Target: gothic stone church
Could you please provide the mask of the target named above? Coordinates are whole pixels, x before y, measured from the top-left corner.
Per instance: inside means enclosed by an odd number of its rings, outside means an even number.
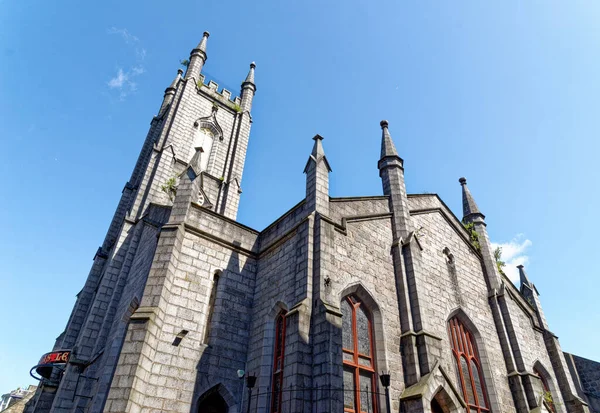
[[[581,380],[574,357],[563,354],[557,337],[549,330],[536,289],[521,266],[521,289],[517,289],[496,267],[485,223],[464,178],[460,179],[463,201],[462,223],[436,194],[406,194],[403,161],[389,133],[387,120],[381,122],[381,157],[377,165],[384,195],[336,198],[328,196],[330,166],[318,134],[306,164],[306,197],[261,232],[236,222],[256,89],[254,63],[242,84],[239,98],[203,77],[209,33],[205,33],[199,45],[192,50],[185,76],[181,70],[167,89],[161,106],[153,121],[130,179],[126,183],[113,219],[63,333],[58,337],[53,351],[32,370],[43,376],[37,392],[26,412],[330,413],[449,412],[485,413],[532,412],[590,412],[599,399],[589,380]],[[464,224],[472,224],[479,244],[473,242]],[[598,380],[597,364],[587,373]]]

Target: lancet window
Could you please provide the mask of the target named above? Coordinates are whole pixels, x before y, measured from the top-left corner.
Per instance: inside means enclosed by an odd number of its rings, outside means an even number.
[[[456,317],[450,320],[448,328],[450,339],[452,346],[452,351],[456,364],[457,378],[457,382],[462,391],[464,398],[468,406],[467,413],[475,413],[490,412],[480,360],[475,342],[471,333],[461,321]]]
[[[364,303],[354,295],[343,298],[341,305],[342,313],[343,381],[344,399],[344,412],[353,413],[378,413],[376,395],[376,383],[372,318]]]
[[[546,404],[551,411],[551,412],[555,412],[554,404],[553,401],[552,394],[550,391],[546,377],[536,368],[534,368],[534,372],[539,378],[542,384],[542,385],[544,392],[543,397]]]
[[[275,341],[272,380],[271,413],[282,413],[282,408],[283,375],[284,367],[285,345],[285,332],[286,326],[285,311],[281,311],[276,319],[275,328]]]

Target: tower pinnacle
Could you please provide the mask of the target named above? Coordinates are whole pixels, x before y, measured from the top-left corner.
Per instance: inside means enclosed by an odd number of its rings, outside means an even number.
[[[210,36],[209,32],[205,31],[201,40],[197,47],[191,51],[190,56],[189,62],[187,70],[185,77],[186,79],[193,78],[198,79],[204,64],[206,62],[207,58],[206,50],[208,37]]]
[[[524,288],[527,288],[533,292],[534,292],[539,295],[539,293],[536,288],[534,284],[530,281],[526,273],[523,265],[518,265],[517,267],[519,271],[521,287],[522,294]]]
[[[324,152],[322,143],[323,137],[317,134],[313,137],[314,143],[312,150],[304,170],[306,174],[306,200],[309,210],[316,211],[327,216],[329,212],[329,180],[328,175],[331,170],[330,166]]]
[[[206,50],[207,40],[210,35],[211,34],[207,31],[205,31],[201,40],[197,47],[197,49],[201,51],[206,52]]]
[[[394,156],[398,157],[398,153],[393,142],[390,134],[388,128],[388,121],[383,119],[380,123],[382,130],[381,159],[390,156]]]
[[[250,67],[250,69],[247,76],[245,80],[242,84],[242,88],[246,87],[246,85],[250,85],[254,86],[254,90],[256,90],[256,87],[254,83],[254,74],[256,66],[255,62],[251,62]]]
[[[173,100],[179,82],[183,73],[183,69],[179,69],[176,76],[170,85],[166,88],[161,107],[159,111],[158,117],[162,116],[167,108]]]
[[[253,98],[256,91],[256,86],[254,82],[254,77],[256,65],[254,61],[250,65],[250,69],[246,78],[242,83],[241,88],[241,97],[242,101],[241,105],[242,111],[246,112],[250,112],[251,110]]]
[[[463,211],[463,219],[466,221],[472,221],[477,218],[480,218],[482,222],[486,218],[480,211],[471,194],[467,186],[466,178],[462,177],[459,180],[462,187]]]

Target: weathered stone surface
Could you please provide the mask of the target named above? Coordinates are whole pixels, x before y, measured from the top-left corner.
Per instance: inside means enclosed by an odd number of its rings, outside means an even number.
[[[167,90],[159,115],[154,118],[136,165],[66,327],[54,347],[74,350],[63,376],[56,370],[53,383],[40,386],[27,412],[195,412],[209,400],[220,400],[233,411],[271,412],[274,367],[275,319],[285,311],[282,411],[287,412],[342,412],[344,398],[341,302],[348,294],[360,299],[371,319],[375,375],[390,372],[389,400],[392,411],[429,412],[433,402],[448,412],[463,411],[466,405],[448,332],[448,321],[456,316],[473,335],[489,408],[496,413],[540,411],[548,408],[541,398],[543,391],[538,372],[548,384],[557,413],[589,411],[582,397],[596,407],[599,384],[598,364],[574,357],[564,358],[559,344],[546,325],[537,291],[531,283],[526,297],[496,270],[483,216],[469,191],[465,221],[474,223],[482,248],[474,248],[462,223],[435,194],[406,195],[403,164],[390,135],[387,121],[382,121],[382,157],[378,164],[384,194],[370,197],[329,198],[329,167],[321,137],[317,136],[306,166],[306,198],[261,232],[235,222],[241,191],[241,180],[250,131],[252,99],[256,90],[253,64],[242,86],[241,97],[233,99],[212,81],[205,85],[201,70],[206,60],[207,34],[193,52],[186,77],[177,76]],[[202,129],[214,139],[206,153],[199,150],[197,136]],[[377,381],[375,398],[378,412],[383,412],[386,401],[382,385]],[[237,374],[250,374],[258,378],[249,402],[244,379]],[[176,191],[166,184],[173,177]],[[202,156],[209,157],[204,171]]]

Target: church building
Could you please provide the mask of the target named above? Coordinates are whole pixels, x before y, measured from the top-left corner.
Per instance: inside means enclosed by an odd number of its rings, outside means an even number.
[[[330,197],[329,192],[330,167],[321,136],[316,135],[306,162],[306,196],[261,232],[236,221],[252,121],[252,104],[257,92],[253,62],[237,96],[201,75],[207,59],[208,32],[192,52],[185,72],[178,70],[153,120],[130,179],[124,184],[119,204],[64,330],[30,373],[41,380],[35,395],[29,402],[25,412],[236,413],[453,413],[598,412],[600,408],[600,364],[563,353],[545,317],[537,289],[521,265],[519,289],[497,268],[483,215],[463,177],[459,180],[463,203],[462,217],[457,217],[437,195],[406,193],[404,163],[386,120],[373,127],[373,143],[380,137],[381,156],[377,166],[384,193],[365,197]]]

